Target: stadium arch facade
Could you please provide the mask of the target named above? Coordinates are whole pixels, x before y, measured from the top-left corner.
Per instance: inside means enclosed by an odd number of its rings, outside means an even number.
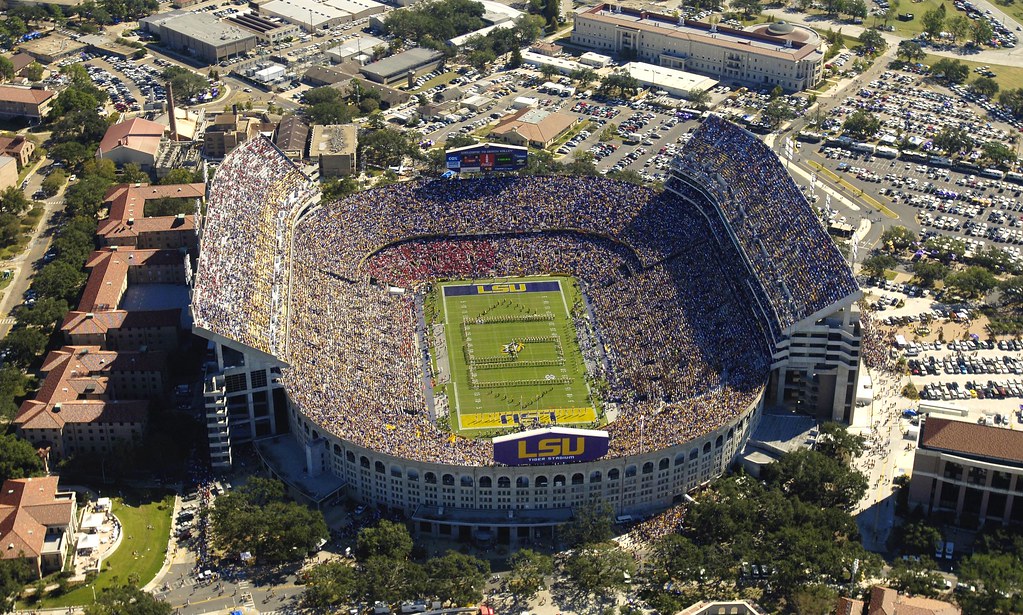
[[[610,503],[618,515],[646,515],[682,501],[686,494],[722,474],[744,448],[766,405],[794,405],[827,418],[851,420],[859,353],[858,288],[847,265],[774,154],[751,134],[711,115],[675,162],[664,194],[624,187],[618,212],[604,212],[598,229],[586,204],[593,189],[619,190],[606,179],[539,178],[452,181],[472,198],[454,202],[444,181],[389,187],[356,200],[319,204],[315,185],[265,138],[243,144],[226,158],[212,184],[193,292],[194,331],[211,341],[204,392],[211,459],[215,468],[231,467],[233,445],[254,441],[265,463],[299,495],[318,505],[328,505],[342,495],[407,515],[420,531],[440,536],[509,542],[548,537],[555,526],[570,519],[574,508],[596,499]],[[338,315],[323,305],[336,299],[358,315],[399,300],[379,294],[363,299],[364,258],[411,236],[425,242],[446,240],[444,213],[473,203],[490,225],[471,231],[497,236],[519,233],[583,233],[582,242],[609,241],[628,247],[637,279],[649,271],[677,276],[711,254],[729,262],[719,272],[735,301],[744,306],[743,340],[727,339],[720,313],[705,314],[712,325],[696,325],[696,347],[707,354],[707,383],[688,400],[666,396],[623,405],[618,419],[609,421],[611,451],[603,458],[588,462],[532,466],[507,466],[495,463],[488,442],[438,437],[420,391],[410,403],[382,404],[381,400],[338,396],[330,385],[368,376],[361,367],[336,380],[333,370],[349,367],[330,355],[362,342],[355,338],[315,345],[324,316]],[[566,206],[557,203],[527,230],[518,227],[530,208],[552,196],[576,201]],[[419,370],[418,345],[408,358],[398,345],[380,352]],[[396,223],[411,194],[420,215],[403,230]],[[412,332],[388,327],[388,336],[414,344]],[[309,259],[324,248],[338,260]],[[678,245],[692,246],[694,257],[680,255]],[[411,442],[397,441],[394,431],[404,429]],[[500,202],[527,191],[522,203]],[[750,174],[750,158],[763,167]],[[396,428],[395,417],[410,424]]]

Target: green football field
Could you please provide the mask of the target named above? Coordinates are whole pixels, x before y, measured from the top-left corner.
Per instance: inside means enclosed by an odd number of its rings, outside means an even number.
[[[585,366],[578,345],[570,313],[569,280],[556,278],[517,278],[513,280],[491,280],[439,284],[441,318],[444,324],[450,383],[447,388],[453,429],[459,432],[488,431],[554,424],[589,424],[597,419],[587,383]]]

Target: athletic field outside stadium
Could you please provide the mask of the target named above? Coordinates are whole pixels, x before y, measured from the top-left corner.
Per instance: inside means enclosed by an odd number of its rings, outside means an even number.
[[[533,278],[438,283],[434,291],[440,294],[439,319],[443,322],[450,379],[447,389],[452,429],[470,436],[473,431],[513,430],[520,426],[592,424],[597,418],[586,377],[586,367],[579,349],[570,309],[573,299],[569,294],[568,278]]]

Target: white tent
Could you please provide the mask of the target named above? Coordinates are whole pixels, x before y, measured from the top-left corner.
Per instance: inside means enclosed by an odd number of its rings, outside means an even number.
[[[81,526],[81,531],[89,533],[95,533],[103,524],[105,517],[102,513],[89,513],[84,516]]]
[[[111,507],[111,501],[109,497],[101,497],[96,500],[95,507],[97,511],[109,511]]]
[[[100,543],[98,535],[94,534],[84,534],[79,536],[77,544],[77,551],[80,553],[89,553],[98,547]]]

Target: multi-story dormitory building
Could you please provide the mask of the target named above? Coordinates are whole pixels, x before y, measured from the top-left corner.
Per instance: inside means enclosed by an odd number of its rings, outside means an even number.
[[[46,377],[36,397],[23,403],[13,423],[21,436],[37,446],[48,446],[53,460],[78,452],[104,453],[117,441],[140,439],[145,431],[150,402],[164,397],[167,389],[166,370],[167,353],[179,345],[183,327],[181,307],[147,310],[125,309],[124,299],[129,287],[152,285],[185,285],[191,272],[196,243],[193,216],[144,217],[145,200],[157,198],[204,198],[205,184],[154,186],[136,184],[116,186],[107,193],[106,204],[111,215],[99,225],[98,235],[104,247],[90,255],[85,266],[91,271],[78,307],[66,315],[61,327],[68,345],[47,355],[42,370]]]
[[[630,56],[657,65],[711,76],[723,81],[770,89],[777,86],[790,91],[799,91],[816,86],[823,78],[824,55],[820,36],[811,28],[781,22],[756,26],[746,29],[736,29],[643,10],[604,3],[576,14],[571,39],[574,45]]]

